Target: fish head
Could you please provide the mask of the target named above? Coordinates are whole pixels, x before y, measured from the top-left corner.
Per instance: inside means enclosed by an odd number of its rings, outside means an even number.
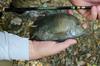
[[[79,25],[76,26],[71,28],[68,33],[67,33],[70,38],[78,37],[82,35],[85,35],[86,34],[86,30],[82,27]]]

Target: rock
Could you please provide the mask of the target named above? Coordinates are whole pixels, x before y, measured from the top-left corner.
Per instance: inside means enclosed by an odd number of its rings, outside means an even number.
[[[22,21],[22,19],[17,17],[11,20],[11,24],[17,25],[21,25]]]

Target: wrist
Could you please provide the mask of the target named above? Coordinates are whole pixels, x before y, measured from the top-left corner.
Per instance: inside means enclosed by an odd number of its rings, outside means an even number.
[[[33,41],[29,40],[29,60],[36,59],[40,58],[42,56],[40,55],[39,54],[39,53],[36,47],[35,48],[35,43],[36,45],[37,41]]]

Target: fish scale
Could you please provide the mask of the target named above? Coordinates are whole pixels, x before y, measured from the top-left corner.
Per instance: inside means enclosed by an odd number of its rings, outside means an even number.
[[[36,25],[38,26],[33,29],[36,29],[32,31],[34,31],[31,39],[36,40],[40,40],[49,41],[53,40],[54,41],[60,41],[65,40],[69,38],[73,38],[78,37],[84,34],[85,34],[85,29],[81,26],[79,21],[75,16],[66,14],[64,13],[58,13],[60,14],[55,14],[44,16],[41,18],[36,20],[34,24],[35,25]]]

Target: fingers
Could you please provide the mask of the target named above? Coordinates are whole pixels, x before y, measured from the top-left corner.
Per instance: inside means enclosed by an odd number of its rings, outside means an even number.
[[[97,11],[97,7],[95,6],[94,6],[90,9],[92,10],[84,10],[82,9],[78,10],[79,13],[87,19],[90,20],[96,20],[97,18],[97,13],[98,15]]]
[[[96,6],[93,6],[90,11],[85,11],[87,12],[83,11],[85,12],[81,11],[80,11],[83,16],[87,18],[85,19],[92,20],[96,20],[97,18],[97,10]]]
[[[98,18],[100,21],[100,5],[98,6],[97,6]]]
[[[92,6],[93,4],[88,2],[85,0],[76,0],[78,1],[74,0],[71,0],[71,2],[73,5],[80,6]],[[91,10],[89,10],[79,9],[78,11],[80,14],[88,19],[90,19],[91,15]],[[92,18],[91,17],[91,19],[92,19]]]
[[[93,6],[91,10],[91,14],[90,18],[92,19],[89,20],[96,20],[97,18],[97,10],[96,6]]]
[[[78,1],[74,0],[71,0],[71,2],[73,5],[80,6],[94,6],[90,9],[92,10],[84,10],[82,9],[78,10],[79,13],[85,17],[90,20],[94,20],[99,19],[100,21],[100,0],[76,0]],[[98,5],[99,5],[99,6],[98,7]]]
[[[67,48],[72,45],[76,44],[78,42],[74,39],[69,39],[63,42],[59,43],[56,44],[56,48],[57,52],[61,51]]]
[[[66,10],[66,13],[70,15],[73,15],[73,11],[71,10]]]

